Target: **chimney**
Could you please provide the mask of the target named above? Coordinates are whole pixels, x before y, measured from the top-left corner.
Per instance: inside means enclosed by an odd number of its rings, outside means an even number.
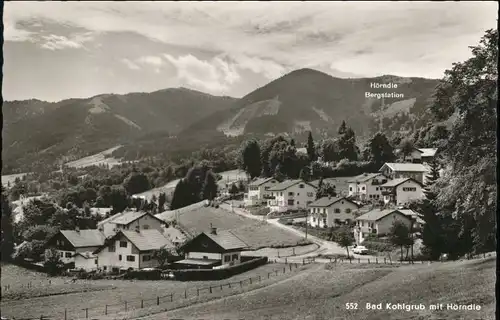
[[[141,227],[137,226],[135,227],[135,231],[139,233],[140,232],[140,228]]]
[[[211,234],[216,235],[217,235],[217,229],[215,226],[214,228],[212,224],[210,224],[211,228]]]
[[[76,225],[75,230],[78,234],[80,231],[80,230],[79,226],[77,226]]]

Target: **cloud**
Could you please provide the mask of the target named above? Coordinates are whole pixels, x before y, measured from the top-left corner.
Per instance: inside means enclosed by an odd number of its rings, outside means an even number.
[[[164,54],[165,59],[171,63],[176,68],[178,78],[184,81],[189,85],[205,90],[216,93],[222,92],[228,90],[231,85],[240,80],[240,76],[234,67],[234,66],[218,57],[216,57],[210,61],[198,59],[198,58],[190,54],[182,56],[176,58],[168,54]]]
[[[68,48],[74,48],[76,49],[84,47],[84,43],[93,40],[92,36],[87,33],[85,34],[77,34],[70,38],[63,36],[56,35],[52,34],[47,36],[42,36],[42,43],[40,46],[45,49],[52,50],[60,50]]]
[[[230,57],[235,61],[236,68],[253,71],[252,72],[264,75],[267,79],[272,80],[284,75],[287,71],[285,67],[277,63],[270,60],[267,60],[256,57],[251,57],[244,55],[235,55]]]
[[[138,64],[139,63],[148,65],[156,67],[160,67],[161,66],[165,63],[164,62],[161,57],[155,56],[144,56],[137,59]]]
[[[121,62],[125,64],[129,69],[134,70],[139,70],[141,69],[137,64],[130,60],[126,58],[122,58],[124,59],[121,59]]]

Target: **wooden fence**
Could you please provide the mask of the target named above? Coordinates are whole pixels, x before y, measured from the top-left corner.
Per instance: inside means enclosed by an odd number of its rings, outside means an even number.
[[[295,263],[289,263],[281,268],[277,268],[273,271],[266,274],[251,277],[238,281],[229,282],[203,287],[187,289],[182,292],[170,293],[162,296],[158,296],[141,299],[129,300],[114,304],[109,304],[98,306],[86,307],[68,308],[49,314],[38,315],[25,318],[14,318],[17,320],[33,320],[38,319],[51,320],[90,319],[100,316],[120,313],[140,309],[167,305],[182,300],[190,298],[210,295],[224,291],[241,289],[246,286],[257,284],[267,280],[293,271],[301,266],[301,264]]]

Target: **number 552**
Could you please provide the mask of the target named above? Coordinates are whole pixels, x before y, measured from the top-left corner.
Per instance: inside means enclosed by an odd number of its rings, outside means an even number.
[[[354,310],[358,309],[358,304],[356,303],[346,303],[346,309],[349,310]]]

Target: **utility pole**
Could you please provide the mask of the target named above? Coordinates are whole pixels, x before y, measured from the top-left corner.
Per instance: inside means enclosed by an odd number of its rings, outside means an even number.
[[[307,241],[308,229],[308,211],[306,208],[306,214],[305,212],[306,220],[306,229],[305,238]]]

